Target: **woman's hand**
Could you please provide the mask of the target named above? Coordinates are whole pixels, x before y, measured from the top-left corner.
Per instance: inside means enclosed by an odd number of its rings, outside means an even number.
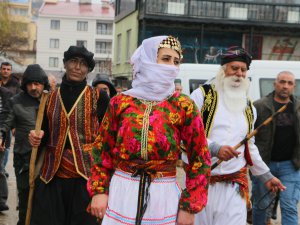
[[[97,194],[92,197],[91,206],[91,214],[96,217],[100,219],[103,219],[105,213],[107,208],[108,202],[108,195],[106,194]]]
[[[180,209],[178,213],[177,221],[177,225],[194,225],[194,219],[195,215],[188,212]]]
[[[44,135],[44,131],[41,130],[39,134],[40,135],[37,135],[35,130],[31,130],[29,134],[29,139],[28,137],[29,143],[30,143],[32,147],[39,147],[39,146],[41,142],[41,140]]]

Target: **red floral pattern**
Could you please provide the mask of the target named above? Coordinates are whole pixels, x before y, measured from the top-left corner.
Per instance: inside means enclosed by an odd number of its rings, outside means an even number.
[[[188,96],[175,92],[171,97],[153,106],[149,119],[148,141],[147,144],[149,160],[177,160],[180,153],[180,142],[183,141],[187,154],[189,160],[189,164],[186,169],[186,188],[182,193],[179,206],[180,208],[193,213],[197,213],[206,205],[208,188],[210,173],[211,158],[207,146],[203,123],[198,110],[194,103]],[[96,139],[92,153],[93,161],[92,174],[88,182],[88,189],[91,195],[102,193],[108,194],[110,180],[114,170],[114,161],[119,159],[124,160],[132,160],[141,159],[141,132],[143,125],[143,118],[146,107],[147,106],[138,99],[126,95],[120,94],[112,99],[109,106],[100,128],[100,134]]]

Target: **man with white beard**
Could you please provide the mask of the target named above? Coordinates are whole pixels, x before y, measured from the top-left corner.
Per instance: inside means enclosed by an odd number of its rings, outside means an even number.
[[[247,174],[247,167],[251,170],[252,174],[256,176],[265,183],[266,187],[273,191],[284,190],[285,188],[278,179],[271,174],[269,169],[262,160],[257,148],[254,144],[254,137],[236,150],[232,147],[239,143],[249,133],[253,130],[253,125],[256,119],[256,111],[247,95],[250,82],[247,75],[251,61],[251,57],[243,48],[237,47],[230,47],[226,52],[221,55],[221,66],[216,78],[212,84],[202,86],[190,95],[200,109],[205,127],[209,148],[212,158],[212,164],[216,163],[220,158],[223,162],[212,170],[208,198],[208,204],[195,218],[195,225],[246,225],[247,210],[252,206],[249,197]]]

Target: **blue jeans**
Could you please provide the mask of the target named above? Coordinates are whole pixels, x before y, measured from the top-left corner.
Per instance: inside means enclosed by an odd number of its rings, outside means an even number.
[[[298,225],[298,214],[297,205],[299,200],[300,194],[300,170],[296,170],[292,162],[290,161],[275,162],[271,161],[268,165],[272,174],[279,179],[280,179],[284,186],[286,186],[286,190],[280,193],[280,205],[281,213],[282,225]],[[252,182],[252,189],[253,211],[253,225],[262,225],[266,224],[267,210],[263,210],[259,208],[258,201],[262,205],[260,200],[264,194],[268,191],[265,187],[263,183],[257,179],[258,178],[253,177]],[[263,199],[268,201],[268,198]]]
[[[0,205],[2,206],[6,205],[6,204],[8,197],[8,188],[7,179],[5,175],[4,168],[2,162],[4,158],[5,154],[4,150],[3,152],[0,152]]]
[[[4,152],[4,156],[1,165],[2,163],[1,168],[2,166],[5,172],[5,168],[7,164],[8,160],[10,147],[6,148],[5,148]]]

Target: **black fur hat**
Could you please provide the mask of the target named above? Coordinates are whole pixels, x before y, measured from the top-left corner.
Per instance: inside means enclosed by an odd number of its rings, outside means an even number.
[[[93,53],[88,51],[84,46],[70,46],[68,50],[64,52],[64,57],[63,61],[64,63],[72,58],[76,57],[80,57],[84,58],[87,63],[89,68],[89,72],[90,72],[94,69],[95,65],[95,62],[93,58],[94,54]]]
[[[243,48],[238,46],[231,46],[233,47],[229,47],[226,51],[221,54],[221,65],[223,65],[233,61],[238,61],[245,62],[247,66],[248,71],[252,60],[252,56]]]
[[[21,85],[21,89],[26,92],[27,92],[26,85],[31,82],[37,82],[43,84],[45,90],[49,90],[50,88],[50,87],[47,74],[45,72],[41,67],[39,64],[30,64],[32,65],[28,65],[25,71],[24,71]]]

